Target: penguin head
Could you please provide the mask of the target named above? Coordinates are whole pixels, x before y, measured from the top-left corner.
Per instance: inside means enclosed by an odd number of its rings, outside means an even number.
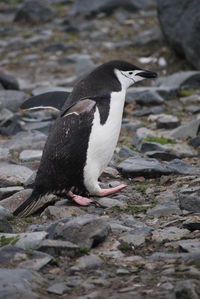
[[[157,73],[147,70],[142,69],[130,63],[122,61],[113,61],[113,69],[114,73],[121,84],[123,88],[127,89],[129,87],[135,83],[143,80],[147,78],[155,78],[157,77]]]

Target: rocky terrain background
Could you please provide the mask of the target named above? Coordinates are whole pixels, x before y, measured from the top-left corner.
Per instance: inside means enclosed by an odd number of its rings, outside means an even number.
[[[200,166],[199,156],[200,134],[200,25],[200,1],[178,0],[145,0],[141,1],[131,0],[60,0],[38,1],[0,0],[0,204],[0,298],[64,298],[95,299],[99,298],[142,299],[158,298],[169,299],[200,299]],[[155,81],[132,87],[127,94],[121,133],[118,145],[112,160],[101,178],[102,185],[113,186],[122,181],[126,182],[128,188],[109,198],[96,199],[99,204],[86,207],[76,206],[65,197],[47,196],[53,203],[34,216],[23,219],[12,217],[12,211],[30,195],[48,131],[56,117],[56,113],[45,111],[24,112],[19,110],[20,104],[30,96],[52,90],[71,90],[77,78],[92,70],[95,66],[111,59],[123,59],[158,72],[159,78]]]

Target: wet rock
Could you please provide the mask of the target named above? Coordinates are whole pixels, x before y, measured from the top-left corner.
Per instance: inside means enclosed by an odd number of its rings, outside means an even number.
[[[44,283],[44,279],[37,273],[30,270],[24,269],[7,269],[1,268],[0,271],[0,297],[7,298],[11,298],[15,299],[19,298],[24,299],[28,298],[30,299],[34,299],[38,298],[38,297],[35,291],[33,291]]]
[[[182,213],[180,209],[176,203],[171,202],[167,202],[163,204],[158,204],[153,208],[148,210],[147,213],[149,216],[160,217],[166,217],[172,215],[178,215],[182,214]]]
[[[22,162],[25,162],[37,160],[39,161],[40,160],[42,155],[42,151],[40,150],[25,150],[21,152],[19,158]]]
[[[97,256],[93,254],[89,254],[91,255],[88,255],[81,257],[77,260],[76,261],[75,265],[72,268],[71,266],[71,271],[75,272],[77,271],[94,270],[95,270],[101,267],[102,265],[102,260]]]
[[[185,71],[183,72],[178,72],[168,76],[164,77],[160,77],[156,82],[159,87],[167,87],[171,89],[173,91],[177,91],[184,88],[184,89],[189,88],[197,88],[199,87],[200,77],[200,72],[198,71]]]
[[[12,76],[8,74],[0,72],[0,82],[3,86],[5,89],[14,90],[19,90],[19,85],[17,80]]]
[[[51,286],[47,289],[47,292],[50,293],[57,295],[62,295],[71,289],[63,282],[64,283],[60,282],[62,283],[56,283]]]
[[[147,89],[142,87],[138,87],[136,88],[132,88],[128,90],[126,99],[126,103],[130,103],[134,101],[138,104],[142,106],[145,105],[143,106],[159,105],[164,103],[164,99],[159,95],[155,89],[150,87],[151,88]]]
[[[200,5],[198,0],[188,3],[187,0],[182,1],[178,1],[174,4],[173,0],[169,0],[165,1],[159,0],[158,3],[158,15],[160,22],[164,35],[171,46],[179,55],[184,56],[193,67],[200,70],[200,42],[198,38],[199,34],[199,29],[198,25],[200,14]],[[179,23],[177,25],[177,19],[179,19]],[[182,28],[186,28],[183,32]]]
[[[200,211],[200,198],[197,194],[197,196],[190,195],[192,196],[180,196],[179,200],[180,204],[180,208],[183,209],[190,211],[199,213]]]
[[[0,96],[2,108],[6,108],[13,112],[17,112],[20,106],[25,100],[28,96],[24,92],[15,90],[0,90]]]
[[[33,24],[36,24],[51,21],[55,18],[55,12],[48,6],[48,2],[46,1],[41,2],[37,0],[26,0],[18,11],[15,17],[15,21],[18,22],[25,22]]]
[[[72,258],[80,255],[81,251],[79,247],[76,245],[68,241],[45,239],[47,240],[43,240],[39,245],[38,250],[41,251],[45,252],[51,255],[56,257],[61,255],[66,256],[72,257]]]
[[[157,128],[160,129],[164,128],[165,129],[173,129],[179,126],[180,124],[180,122],[176,116],[168,115],[164,115],[160,117],[159,117],[156,122]]]
[[[18,247],[11,245],[7,245],[0,248],[0,263],[1,267],[6,267],[13,268],[19,266],[19,267],[37,271],[41,269],[46,265],[52,261],[54,259],[49,255],[41,252],[30,250],[28,251]]]
[[[127,233],[121,236],[119,240],[122,242],[124,242],[131,246],[136,247],[143,245],[145,242],[146,237],[149,236],[151,229],[147,227],[143,227],[145,228],[138,228]]]
[[[54,239],[60,239],[72,242],[80,246],[88,247],[89,248],[97,246],[100,243],[104,241],[110,232],[110,227],[105,218],[90,215],[83,215],[85,216],[80,216],[73,219],[64,224],[62,223],[56,225],[52,232]]]
[[[158,242],[169,241],[173,241],[178,240],[184,237],[189,236],[189,232],[190,233],[187,229],[181,229],[177,227],[169,227],[162,229],[158,229],[154,231],[153,230],[152,236],[152,240]]]
[[[20,205],[29,197],[32,192],[32,189],[27,189],[16,193],[9,197],[2,200],[1,201],[1,205],[5,208],[11,213],[13,213],[16,208]]]
[[[5,245],[5,243],[8,244],[14,245],[18,247],[26,250],[33,249],[37,249],[41,242],[46,238],[48,234],[45,232],[43,231],[41,232],[22,233],[18,234],[6,234],[0,233],[0,240],[1,246]]]
[[[36,131],[32,132],[20,132],[12,137],[11,139],[3,143],[2,146],[4,148],[9,148],[10,150],[14,150],[18,151],[28,149],[34,149],[38,150],[39,149],[43,149],[47,136],[44,134],[40,132]]]
[[[98,198],[98,202],[102,207],[106,208],[110,208],[116,206],[120,206],[118,207],[125,208],[127,206],[126,203],[123,202],[113,198],[104,197],[99,199]]]
[[[116,1],[110,0],[102,0],[100,3],[98,0],[94,0],[91,4],[91,1],[87,0],[81,1],[83,0],[76,0],[72,8],[72,14],[75,15],[81,14],[82,15],[88,15],[97,14],[103,12],[109,14],[115,9],[120,7],[123,8],[130,10],[136,11],[139,9],[146,9],[150,7],[156,3],[152,0],[144,0],[140,2],[133,0],[126,0],[122,1],[120,0]]]
[[[15,187],[10,187],[0,188],[0,200],[1,200],[14,194],[15,193],[20,191],[24,189],[23,187],[19,186],[13,186]]]
[[[178,242],[179,246],[182,251],[187,252],[193,253],[196,252],[200,252],[200,240],[198,239],[189,239],[187,240],[182,240]]]
[[[174,138],[183,139],[185,140],[189,138],[193,138],[197,136],[198,132],[199,132],[200,120],[194,120],[190,122],[175,129],[170,133],[170,137]]]
[[[13,165],[8,163],[2,163],[4,162],[0,163],[0,186],[2,187],[6,187],[19,185],[23,185],[27,179],[31,176],[33,172],[28,168],[24,166],[17,165]]]
[[[177,282],[174,290],[176,297],[176,299],[183,298],[199,299],[199,295],[198,286],[195,285],[194,281],[190,280],[182,280]]]

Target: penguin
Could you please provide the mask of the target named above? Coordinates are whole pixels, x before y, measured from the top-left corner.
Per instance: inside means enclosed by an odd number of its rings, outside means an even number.
[[[127,186],[123,183],[116,187],[105,189],[101,189],[98,182],[99,177],[111,159],[119,137],[126,93],[127,89],[135,83],[147,78],[156,78],[157,74],[155,72],[144,70],[136,66],[131,63],[119,60],[114,60],[101,65],[94,70],[88,75],[77,83],[68,97],[48,136],[36,177],[33,191],[29,198],[14,211],[14,216],[19,216],[24,217],[34,213],[41,207],[42,198],[45,194],[66,192],[67,196],[78,204],[84,206],[89,205],[92,201],[91,196],[106,196],[121,190]]]

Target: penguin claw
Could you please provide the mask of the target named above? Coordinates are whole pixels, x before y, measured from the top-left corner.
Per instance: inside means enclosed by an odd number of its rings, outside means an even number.
[[[97,196],[100,196],[101,197],[109,195],[117,192],[125,188],[126,186],[125,184],[121,184],[117,186],[112,188],[106,189],[102,189],[98,192]]]
[[[79,195],[73,194],[70,190],[67,194],[67,196],[68,196],[79,205],[83,206],[87,206],[91,204],[93,201],[91,199],[84,197],[83,197]]]

